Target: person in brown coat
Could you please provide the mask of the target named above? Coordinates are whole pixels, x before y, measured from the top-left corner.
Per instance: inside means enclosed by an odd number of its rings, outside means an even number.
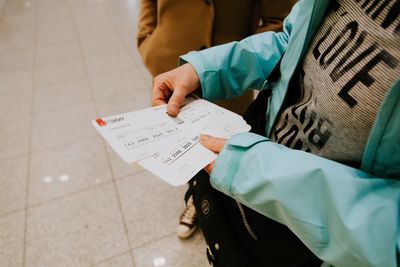
[[[282,27],[282,20],[286,17],[296,0],[282,0],[278,1],[266,0],[157,0],[141,0],[137,38],[138,48],[144,64],[153,77],[177,67],[179,56],[195,50],[200,50],[233,41],[238,41],[250,35],[266,31],[280,31]],[[178,237],[185,238],[189,237],[196,229],[196,216],[191,197],[187,203],[187,207],[181,217],[177,231]],[[218,102],[218,104],[237,113],[242,114],[253,99],[253,93],[251,92],[233,100]]]

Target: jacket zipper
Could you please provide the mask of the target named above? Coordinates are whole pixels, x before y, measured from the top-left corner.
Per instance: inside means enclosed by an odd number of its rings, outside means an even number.
[[[252,230],[248,222],[246,217],[245,212],[241,204],[237,201],[236,202],[236,203],[239,209],[242,219],[244,225],[247,231],[253,240],[258,240],[258,238]]]

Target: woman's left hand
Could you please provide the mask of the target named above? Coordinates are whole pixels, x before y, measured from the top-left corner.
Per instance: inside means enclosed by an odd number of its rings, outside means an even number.
[[[213,137],[209,135],[200,135],[200,144],[201,144],[208,149],[216,153],[219,153],[222,149],[225,144],[226,140],[226,139],[221,138]],[[215,159],[214,161],[207,165],[204,169],[210,176],[215,163]]]

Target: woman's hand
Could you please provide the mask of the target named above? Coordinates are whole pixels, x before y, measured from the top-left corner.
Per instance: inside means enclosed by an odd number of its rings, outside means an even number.
[[[219,153],[222,149],[225,144],[226,140],[226,139],[214,137],[207,135],[200,135],[200,144],[201,144],[208,149],[216,153]],[[214,166],[215,162],[214,160],[203,169],[210,175]]]
[[[155,77],[152,92],[152,105],[156,106],[164,104],[167,104],[167,112],[172,116],[176,116],[179,112],[179,108],[183,103],[186,96],[194,91],[199,88],[200,84],[199,79],[192,65],[188,64],[184,64],[184,65],[167,72],[161,74]]]

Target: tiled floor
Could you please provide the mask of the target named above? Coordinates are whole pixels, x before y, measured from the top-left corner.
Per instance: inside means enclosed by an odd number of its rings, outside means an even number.
[[[138,0],[8,0],[0,19],[0,267],[108,266],[112,267],[145,266],[201,267],[208,266],[205,256],[205,244],[199,232],[190,240],[180,241],[174,233],[178,217],[183,207],[183,195],[186,187],[173,188],[136,165],[128,165],[121,161],[95,131],[90,122],[95,117],[130,111],[149,106],[151,79],[143,66],[137,53],[135,36],[137,24]]]

